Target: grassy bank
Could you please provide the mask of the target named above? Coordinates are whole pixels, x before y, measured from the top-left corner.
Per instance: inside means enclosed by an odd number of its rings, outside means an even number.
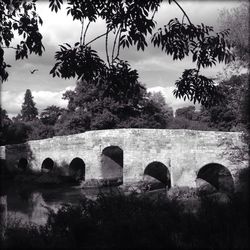
[[[199,209],[196,214],[185,211],[180,202],[174,199],[170,200],[165,198],[152,199],[132,193],[128,195],[119,194],[99,195],[96,201],[84,199],[78,206],[71,206],[65,205],[56,213],[50,210],[48,221],[45,226],[36,227],[31,225],[23,225],[16,223],[9,224],[6,231],[5,238],[2,242],[3,247],[18,247],[28,248],[33,247],[48,248],[111,248],[115,247],[128,248],[148,248],[153,249],[157,248],[184,249],[194,248],[219,249],[245,248],[249,247],[248,236],[249,231],[248,216],[248,206],[247,201],[238,194],[233,197],[230,203],[220,204],[203,197]]]

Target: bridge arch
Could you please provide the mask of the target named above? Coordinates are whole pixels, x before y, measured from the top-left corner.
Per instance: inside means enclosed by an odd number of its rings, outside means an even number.
[[[229,170],[229,169],[222,165],[217,163],[210,163],[205,165],[198,171],[197,178],[204,180],[214,187],[217,191],[229,193],[232,193],[234,190],[234,183],[233,178]]]
[[[83,180],[84,182],[85,178],[85,164],[83,160],[81,158],[77,157],[75,158],[71,161],[71,162],[69,166],[69,172],[70,176],[74,178],[75,180],[80,181],[78,180]]]
[[[49,157],[47,158],[42,162],[42,165],[41,168],[43,172],[44,170],[47,171],[51,171],[53,169],[54,165],[54,161],[50,158]]]
[[[28,162],[26,158],[23,157],[19,159],[18,164],[18,168],[22,170],[23,171],[27,170],[28,166]]]
[[[154,161],[147,165],[144,171],[144,180],[149,178],[147,177],[150,176],[149,182],[158,182],[158,186],[160,182],[161,183],[160,187],[166,187],[169,189],[171,186],[171,182],[170,173],[168,167],[161,162],[157,161]]]
[[[102,177],[105,179],[109,179],[120,180],[122,183],[123,175],[123,150],[118,146],[111,145],[103,149],[101,155],[101,167]]]

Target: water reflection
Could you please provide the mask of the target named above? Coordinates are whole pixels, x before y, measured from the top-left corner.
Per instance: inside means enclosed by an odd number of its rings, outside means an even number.
[[[7,205],[8,211],[7,216],[9,221],[21,220],[22,223],[34,223],[39,225],[43,225],[46,223],[48,215],[48,207],[56,212],[64,203],[76,205],[85,197],[92,199],[96,197],[100,191],[105,193],[112,191],[118,191],[113,189],[111,190],[110,188],[94,189],[82,189],[75,187],[60,187],[40,188],[36,188],[29,186],[23,186],[21,187],[15,184],[9,186],[6,192],[7,196]]]

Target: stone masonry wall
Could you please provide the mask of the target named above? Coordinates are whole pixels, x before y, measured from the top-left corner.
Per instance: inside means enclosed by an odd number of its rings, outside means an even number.
[[[54,161],[58,170],[62,173],[67,174],[69,164],[76,156],[84,160],[86,168],[85,173],[85,179],[102,179],[103,175],[101,168],[101,160],[102,150],[109,146],[119,146],[123,151],[123,183],[136,182],[142,180],[145,168],[150,163],[154,161],[162,162],[170,171],[172,185],[183,186],[195,186],[195,181],[200,168],[209,163],[218,163],[223,165],[228,168],[236,183],[240,170],[248,166],[248,161],[247,146],[242,140],[242,133],[236,132],[226,132],[183,130],[153,129],[116,129],[114,130],[106,130],[90,131],[80,134],[65,136],[59,136],[42,140],[30,141],[24,144],[10,145],[1,148],[1,157],[6,159],[7,165],[10,170],[16,169],[19,160],[23,157],[27,159],[32,170],[37,172],[41,171],[41,167],[43,160],[49,157]]]

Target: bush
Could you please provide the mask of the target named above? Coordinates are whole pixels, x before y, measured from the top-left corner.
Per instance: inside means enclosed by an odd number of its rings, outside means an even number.
[[[151,200],[147,197],[143,196],[139,196],[134,193],[127,195],[120,194],[116,195],[111,193],[109,194],[99,194],[96,200],[91,200],[85,199],[77,206],[69,205],[65,205],[59,209],[57,213],[50,211],[48,220],[46,225],[37,229],[32,226],[25,227],[8,228],[6,236],[5,245],[10,246],[25,246],[29,247],[46,246],[52,248],[57,247],[61,248],[65,247],[72,248],[110,248],[114,247],[131,248],[161,248],[182,249],[199,248],[214,249],[223,248],[227,249],[249,247],[248,236],[249,225],[247,218],[247,207],[245,203],[237,197],[233,198],[231,203],[221,205],[202,197],[201,207],[196,214],[184,212],[183,208],[178,201],[162,198]]]

